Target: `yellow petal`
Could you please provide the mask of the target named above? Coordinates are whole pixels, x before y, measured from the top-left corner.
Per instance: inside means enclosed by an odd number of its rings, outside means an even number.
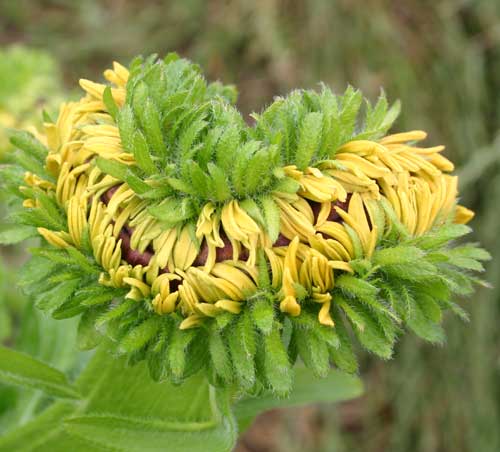
[[[467,224],[474,217],[475,213],[471,210],[461,205],[457,205],[456,207],[455,216],[454,222],[460,224]]]

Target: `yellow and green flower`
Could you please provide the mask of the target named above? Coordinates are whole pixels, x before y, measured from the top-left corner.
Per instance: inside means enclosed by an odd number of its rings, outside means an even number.
[[[364,347],[387,359],[398,336],[406,327],[428,340],[442,341],[441,316],[445,308],[466,315],[451,299],[452,294],[467,293],[487,253],[471,245],[450,244],[470,230],[465,225],[474,213],[458,204],[457,177],[451,174],[454,165],[442,155],[444,146],[422,147],[426,132],[416,131],[386,135],[399,111],[399,104],[389,107],[383,94],[374,106],[367,102],[362,119],[362,93],[351,88],[339,97],[324,86],[321,91],[296,91],[284,98],[278,98],[248,126],[234,105],[234,88],[204,81],[198,67],[172,54],[160,61],[155,57],[134,59],[129,69],[117,63],[105,72],[106,84],[80,80],[85,95],[79,101],[62,104],[57,119],[44,123],[44,134],[38,140],[26,133],[14,134],[13,143],[19,148],[17,162],[26,169],[18,188],[20,171],[14,167],[3,169],[13,194],[23,197],[22,207],[13,214],[14,219],[25,224],[21,238],[39,233],[44,239],[31,265],[43,267],[33,278],[31,289],[37,304],[58,319],[83,314],[80,327],[85,345],[94,346],[102,335],[112,339],[118,353],[127,353],[132,362],[147,358],[153,377],[178,381],[203,368],[215,384],[237,384],[245,390],[267,387],[283,395],[291,387],[291,365],[299,358],[319,375],[325,375],[332,364],[349,371],[357,369],[348,329],[352,330]]]

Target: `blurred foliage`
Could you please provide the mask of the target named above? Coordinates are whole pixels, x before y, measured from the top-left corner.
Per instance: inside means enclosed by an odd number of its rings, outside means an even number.
[[[238,448],[242,451],[258,446],[258,450],[461,452],[500,450],[500,332],[497,326],[500,292],[500,256],[498,204],[500,200],[500,98],[500,2],[489,0],[272,0],[243,1],[165,0],[144,1],[132,0],[21,0],[0,2],[0,44],[19,42],[51,51],[62,66],[68,87],[81,76],[93,78],[114,59],[126,62],[135,54],[175,50],[201,64],[212,78],[236,84],[240,89],[239,106],[243,112],[259,111],[276,96],[296,87],[314,87],[320,79],[340,92],[348,82],[375,98],[383,85],[390,100],[401,99],[404,109],[396,129],[426,128],[433,143],[447,143],[449,156],[460,166],[463,202],[478,212],[473,224],[477,238],[496,258],[489,266],[486,277],[495,288],[481,291],[468,303],[472,322],[466,326],[450,318],[447,324],[448,342],[444,348],[431,347],[409,337],[401,342],[394,361],[378,364],[366,356],[362,369],[368,395],[337,410],[324,406],[311,413],[292,411],[268,419],[265,425],[251,429]],[[262,432],[275,438],[262,442]]]
[[[59,70],[54,58],[47,52],[28,48],[17,44],[0,49],[0,163],[8,158],[8,152],[11,148],[8,135],[8,129],[40,126],[42,121],[41,108],[53,108],[60,99],[62,84]],[[16,264],[22,261],[22,251],[11,247],[4,250],[5,258],[0,260],[0,342],[11,341],[15,332],[15,324],[20,318],[25,305],[25,300],[20,291],[16,290],[15,277],[15,270]],[[0,193],[0,214],[3,214],[4,193]]]
[[[0,50],[0,158],[10,146],[8,139],[6,128],[20,128],[41,124],[41,109],[55,106],[60,99],[58,94],[61,90],[61,81],[59,71],[55,61],[47,52],[29,49],[18,45],[14,45]]]

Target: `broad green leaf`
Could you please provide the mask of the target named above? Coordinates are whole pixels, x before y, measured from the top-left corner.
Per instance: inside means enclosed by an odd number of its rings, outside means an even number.
[[[93,452],[106,452],[110,449],[100,447],[91,441],[86,441],[77,437],[71,436],[64,432],[62,421],[65,417],[71,415],[75,408],[73,404],[66,402],[59,402],[52,405],[35,419],[20,427],[3,435],[0,439],[0,450],[5,451],[37,451],[66,452],[69,450],[76,452],[92,451]]]
[[[122,416],[95,415],[73,417],[65,420],[65,429],[69,432],[82,438],[96,443],[103,447],[138,452],[160,450],[171,450],[177,452],[186,452],[227,451],[231,450],[232,442],[227,433],[230,427],[223,424],[228,421],[223,421],[219,429],[216,420],[186,422],[173,420],[152,420],[148,418],[137,418]]]
[[[71,398],[78,398],[79,396],[77,389],[68,383],[66,376],[61,372],[54,368],[24,353],[0,346],[0,380],[6,383],[11,384],[18,385],[41,390],[50,395],[58,397]]]
[[[78,388],[83,395],[84,403],[71,405],[58,402],[24,426],[10,432],[0,440],[0,450],[39,450],[84,452],[117,450],[144,451],[148,450],[203,451],[230,452],[235,445],[237,433],[235,422],[229,408],[230,395],[211,387],[201,374],[187,380],[183,385],[177,386],[165,382],[157,383],[152,380],[145,364],[140,363],[133,367],[127,367],[126,359],[114,358],[105,347],[98,350],[77,382]]]
[[[201,374],[192,377],[179,387],[166,382],[156,383],[150,378],[146,363],[140,363],[133,367],[126,367],[125,359],[113,358],[105,348],[100,348],[78,382],[81,392],[88,395],[85,411],[78,413],[78,417],[66,421],[65,428],[68,432],[96,442],[101,445],[129,450],[231,451],[236,439],[236,432],[233,420],[228,410],[228,395],[216,392]],[[127,388],[125,398],[122,388]]]
[[[0,342],[4,342],[12,333],[12,321],[10,313],[5,305],[2,300],[0,303]]]

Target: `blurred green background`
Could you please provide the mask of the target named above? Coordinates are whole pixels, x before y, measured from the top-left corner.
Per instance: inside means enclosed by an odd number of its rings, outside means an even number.
[[[114,59],[126,63],[136,54],[177,52],[201,64],[209,78],[237,84],[240,93],[239,106],[245,114],[262,109],[276,95],[283,94],[296,87],[315,87],[320,80],[341,92],[349,82],[374,100],[383,86],[390,99],[403,101],[403,112],[395,127],[399,130],[420,128],[429,131],[429,143],[447,145],[447,153],[458,165],[463,203],[476,210],[475,236],[496,258],[489,265],[486,277],[494,289],[483,289],[464,303],[472,317],[468,326],[451,317],[445,321],[449,339],[445,347],[433,347],[411,337],[405,337],[397,348],[394,360],[384,363],[364,355],[361,372],[366,384],[365,397],[337,406],[322,406],[264,414],[241,439],[237,451],[467,452],[492,452],[500,450],[500,331],[499,324],[500,247],[500,0],[232,0],[149,0],[0,0],[0,125],[9,126],[40,122],[41,107],[51,109],[65,93],[73,93],[79,77],[98,79]],[[4,290],[0,307],[1,341],[13,341],[21,310],[12,308],[22,299],[11,291],[12,274],[0,271],[0,292]],[[20,253],[14,249],[3,250],[5,267],[13,269]],[[40,50],[36,53],[11,48],[14,44]],[[15,52],[26,52],[11,64]],[[4,326],[13,321],[13,334]],[[0,135],[0,146],[7,147]]]

